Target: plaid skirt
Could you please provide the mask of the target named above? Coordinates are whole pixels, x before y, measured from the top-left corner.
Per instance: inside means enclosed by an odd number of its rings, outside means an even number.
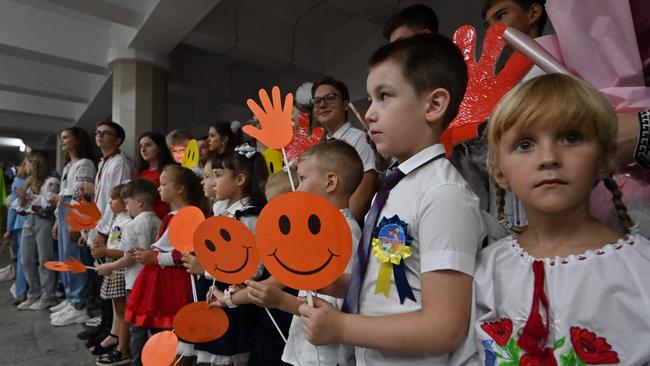
[[[124,273],[124,268],[122,268],[112,272],[111,276],[105,277],[103,279],[100,291],[100,295],[102,299],[107,300],[118,298],[126,298],[125,280]]]

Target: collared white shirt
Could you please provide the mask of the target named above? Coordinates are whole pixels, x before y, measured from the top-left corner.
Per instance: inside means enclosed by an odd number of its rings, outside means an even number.
[[[366,132],[352,126],[350,122],[346,122],[330,137],[328,135],[327,140],[332,139],[341,140],[346,142],[355,148],[361,159],[364,167],[364,172],[376,170],[375,157],[374,153],[366,138]]]
[[[318,347],[318,361],[315,346],[308,342],[305,337],[303,327],[303,323],[299,316],[294,315],[291,324],[286,345],[282,357],[282,361],[294,365],[317,365],[320,359],[320,365],[330,365],[351,366],[355,365],[354,354],[354,348],[350,346],[337,344],[332,344]],[[352,214],[351,210],[348,208],[339,210],[345,217],[350,229],[352,236],[352,254],[356,253],[358,244],[362,234],[361,229]],[[343,300],[325,295],[319,294],[317,296],[326,301],[340,310]],[[344,273],[350,273],[352,269],[352,260],[350,260]],[[304,291],[300,291],[298,296],[305,296],[308,294]]]
[[[160,229],[161,221],[156,215],[154,211],[144,211],[139,214],[123,227],[122,232],[122,246],[125,253],[131,249],[138,248],[149,250],[151,246],[156,240],[159,229]],[[139,263],[135,263],[125,268],[125,273],[126,289],[131,289],[143,265]]]
[[[233,203],[220,213],[221,216],[226,216],[234,218],[237,211],[242,211],[249,208],[254,207],[250,205],[250,197],[245,197]],[[238,221],[242,222],[254,235],[255,233],[256,225],[258,217],[257,215],[247,215],[239,218]]]
[[[102,214],[102,216],[92,233],[91,238],[94,238],[94,233],[98,232],[104,234],[108,234],[112,217],[112,213],[109,205],[110,199],[110,190],[114,187],[127,181],[133,177],[134,168],[131,159],[122,152],[121,152],[106,159],[102,158],[98,167],[98,172],[101,172],[101,177],[98,173],[95,179],[95,201],[98,208]]]
[[[106,245],[107,249],[116,250],[123,250],[123,234],[125,226],[132,220],[126,211],[124,211],[115,216],[111,223],[111,227],[107,241]]]
[[[371,255],[368,261],[368,267],[362,286],[360,301],[360,314],[370,316],[378,316],[413,312],[421,309],[421,273],[442,270],[452,270],[473,276],[476,259],[485,231],[479,208],[479,200],[458,172],[446,158],[429,161],[445,151],[442,144],[436,144],[423,150],[398,166],[406,176],[392,189],[385,205],[379,215],[378,223],[384,218],[390,218],[397,214],[399,219],[407,224],[407,231],[413,239],[411,246],[412,256],[404,260],[406,276],[417,302],[407,299],[401,304],[393,276],[390,280],[390,290],[388,299],[383,293],[374,294],[380,266],[379,261]],[[446,365],[449,359],[449,354],[429,354],[407,355],[356,347],[356,360],[358,365]],[[389,337],[391,335],[375,335]]]

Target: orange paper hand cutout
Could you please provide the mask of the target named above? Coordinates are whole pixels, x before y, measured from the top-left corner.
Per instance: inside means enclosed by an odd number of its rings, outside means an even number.
[[[194,250],[200,264],[218,281],[231,284],[242,283],[252,277],[256,273],[260,259],[255,243],[255,238],[252,232],[241,222],[229,217],[221,216],[214,216],[204,221],[199,225],[194,233]]]
[[[89,230],[95,227],[101,217],[101,213],[93,201],[89,202],[84,199],[76,199],[76,204],[63,204],[68,210],[65,219],[70,228],[70,231],[77,232],[84,230]]]
[[[321,139],[324,134],[324,129],[320,127],[314,128],[311,135],[308,136],[309,126],[309,118],[307,114],[303,113],[299,117],[298,125],[294,130],[292,139],[285,149],[286,155],[289,162],[300,157],[303,152],[312,146],[316,145]]]
[[[453,41],[461,50],[468,69],[468,85],[457,115],[441,136],[441,140],[444,144],[449,156],[454,145],[475,138],[478,133],[478,126],[489,118],[492,111],[501,98],[521,80],[534,64],[518,51],[513,53],[502,70],[495,76],[495,66],[505,45],[503,34],[506,28],[504,24],[498,23],[488,28],[483,45],[482,54],[478,63],[475,61],[476,31],[472,26],[466,25],[460,27],[454,34]]]
[[[262,211],[256,225],[256,244],[264,265],[269,272],[284,285],[297,289],[310,290],[318,290],[331,284],[342,274],[349,262],[352,250],[352,239],[347,221],[339,209],[329,201],[315,194],[303,192],[289,192],[278,196],[271,200]]]
[[[182,253],[187,253],[193,251],[193,235],[195,230],[204,219],[205,217],[202,211],[198,208],[194,206],[187,206],[177,212],[171,220],[169,226],[168,237],[175,249]]]
[[[275,85],[272,89],[272,96],[273,102],[271,102],[267,93],[264,89],[259,89],[259,97],[263,107],[261,107],[252,99],[247,99],[247,104],[250,109],[258,120],[260,125],[259,129],[249,125],[243,127],[242,130],[268,147],[280,149],[286,146],[292,140],[292,128],[291,117],[293,105],[293,96],[290,92],[286,95],[283,107],[281,101],[280,89]]]
[[[168,366],[172,364],[176,357],[176,351],[178,347],[178,337],[171,331],[162,331],[152,336],[145,344],[142,351],[142,362],[143,366]]]
[[[63,262],[57,261],[49,261],[44,263],[44,267],[49,270],[53,271],[62,272],[67,272],[72,271],[72,268],[67,264]]]
[[[180,309],[174,318],[173,323],[174,332],[183,340],[195,343],[207,342],[218,339],[226,333],[229,325],[229,320],[223,309],[219,307],[209,307],[206,301],[199,301],[187,305]]]

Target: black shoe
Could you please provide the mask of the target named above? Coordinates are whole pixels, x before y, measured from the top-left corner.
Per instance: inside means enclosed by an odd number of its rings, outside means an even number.
[[[127,354],[123,354],[116,346],[116,348],[104,355],[100,356],[95,365],[102,366],[112,366],[125,365],[130,363],[130,356]]]
[[[77,337],[82,340],[89,340],[94,338],[102,334],[106,336],[108,332],[106,329],[97,327],[93,328],[94,327],[88,327],[83,331],[77,334]]]
[[[118,343],[118,338],[116,335],[110,334],[109,333],[109,337],[114,338],[116,339],[116,343],[111,345],[107,347],[103,347],[101,344],[101,340],[95,347],[91,351],[92,354],[98,356],[104,355],[108,353],[117,347]]]
[[[105,332],[100,333],[94,337],[85,342],[86,349],[87,348],[92,348],[100,344],[110,333],[109,331],[105,331]]]

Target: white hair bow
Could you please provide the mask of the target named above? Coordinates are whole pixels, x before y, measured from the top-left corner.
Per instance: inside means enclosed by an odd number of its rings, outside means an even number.
[[[257,150],[253,147],[247,144],[243,144],[238,146],[233,150],[241,155],[243,155],[247,157],[245,158],[251,159],[257,152]]]
[[[232,133],[236,133],[241,127],[242,126],[241,122],[237,121],[232,121],[229,126]]]

